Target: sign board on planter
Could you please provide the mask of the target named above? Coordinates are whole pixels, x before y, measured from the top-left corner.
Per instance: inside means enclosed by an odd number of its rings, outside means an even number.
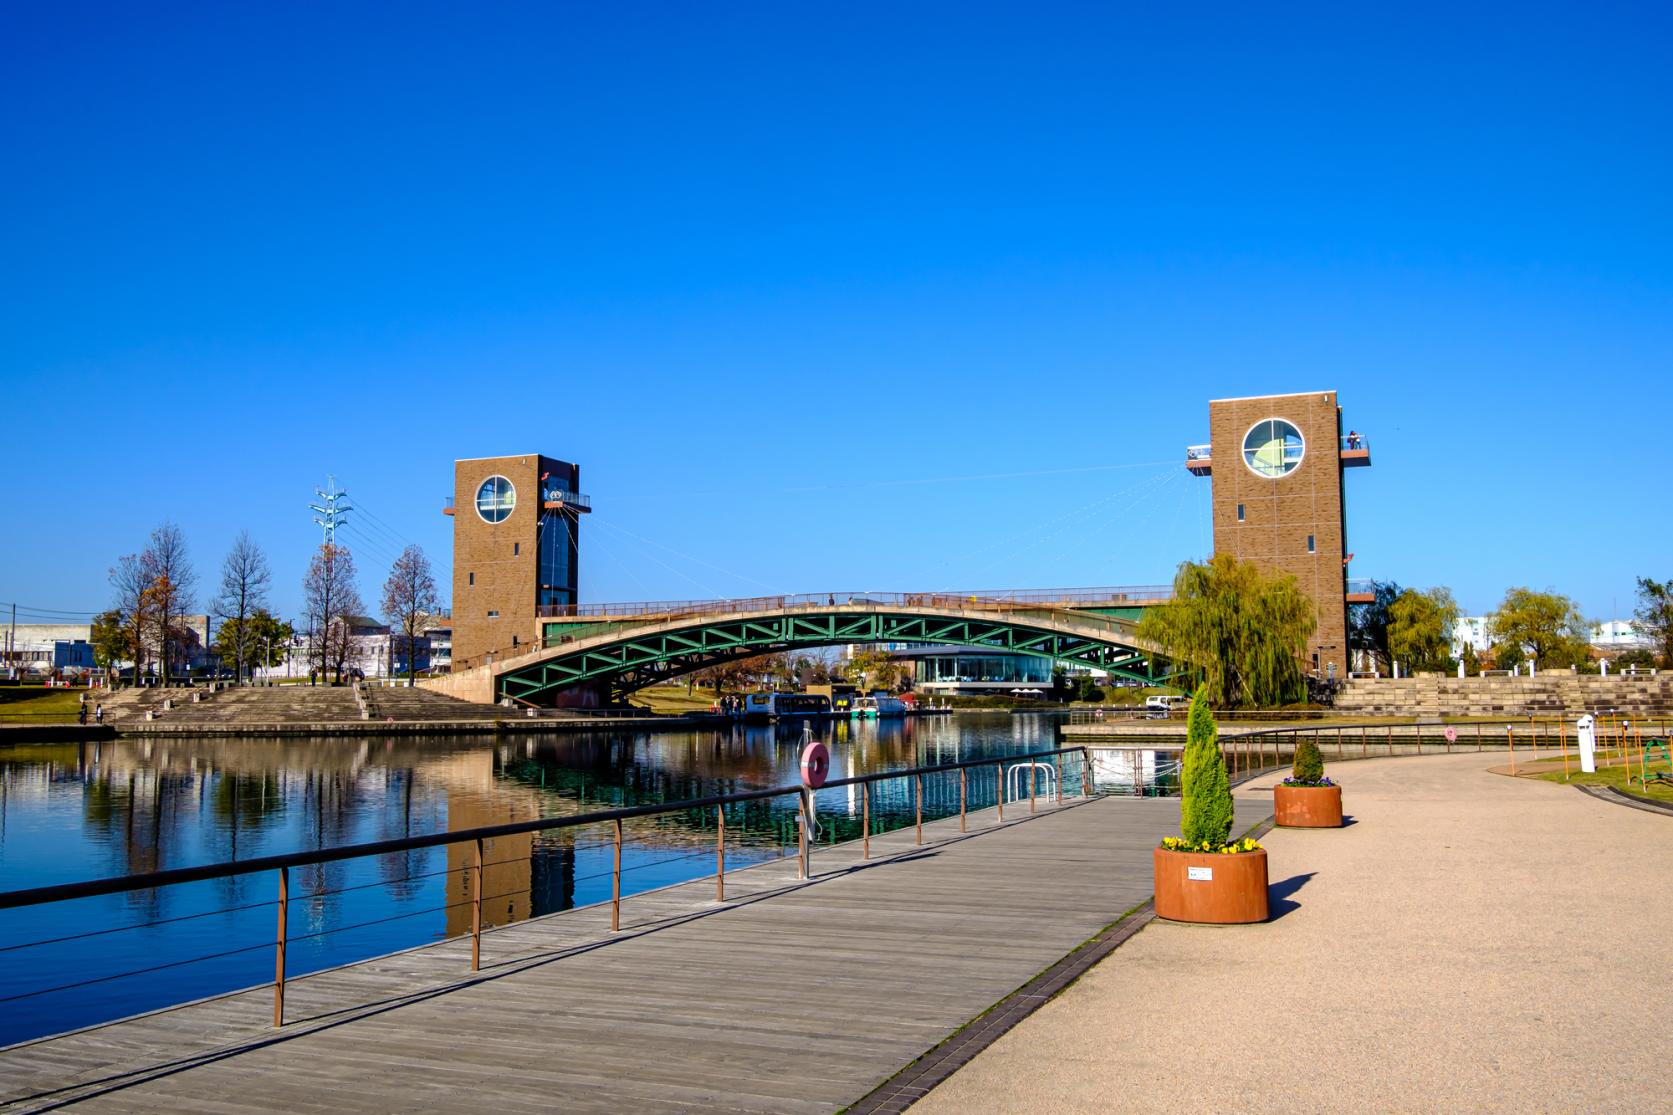
[[[1212,867],[1202,866],[1191,866],[1187,868],[1187,877],[1189,881],[1212,881],[1213,877],[1213,871]]]

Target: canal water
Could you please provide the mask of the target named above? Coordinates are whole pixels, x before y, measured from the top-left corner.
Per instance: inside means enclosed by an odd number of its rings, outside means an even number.
[[[0,892],[790,784],[798,781],[800,723],[723,730],[436,738],[235,740],[209,737],[0,748]],[[0,912],[0,1046],[272,980],[277,871]],[[472,848],[468,843],[292,870],[286,967],[293,976],[469,932]],[[1061,721],[1047,716],[990,714],[900,720],[815,722],[814,733],[832,747],[832,778],[1058,748]],[[613,854],[609,824],[501,838],[485,849],[484,922],[498,925],[609,899]],[[627,821],[622,890],[631,893],[702,877],[714,869],[715,816],[712,808]],[[794,796],[730,807],[726,816],[728,870],[787,853],[795,845]],[[859,791],[835,787],[819,794],[820,842],[857,838],[861,832]],[[912,779],[878,782],[872,804],[874,832],[912,822]],[[925,819],[958,811],[958,776],[938,775],[925,779]],[[990,767],[967,782],[970,808],[992,806],[999,791]],[[1079,793],[1079,763],[1062,769],[1065,791]]]

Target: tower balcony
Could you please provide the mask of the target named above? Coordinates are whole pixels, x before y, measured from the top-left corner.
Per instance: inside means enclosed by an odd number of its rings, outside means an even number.
[[[449,516],[453,516],[455,512],[455,497],[451,495],[445,497],[444,501],[443,514]]]
[[[568,510],[583,513],[591,513],[590,498],[586,495],[565,490],[560,488],[548,487],[543,493],[543,510]]]
[[[1367,467],[1371,465],[1371,459],[1368,439],[1357,433],[1341,436],[1339,447],[1339,457],[1342,467]]]
[[[1341,467],[1368,467],[1372,463],[1368,439],[1356,432],[1339,437],[1338,457]],[[1185,466],[1193,475],[1207,476],[1212,474],[1212,444],[1187,445]]]

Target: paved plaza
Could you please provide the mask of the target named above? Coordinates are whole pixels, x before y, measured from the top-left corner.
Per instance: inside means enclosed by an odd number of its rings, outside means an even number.
[[[1673,1099],[1673,818],[1605,803],[1566,786],[1487,773],[1504,756],[1466,755],[1337,763],[1326,771],[1343,782],[1351,826],[1339,831],[1277,830],[1266,837],[1276,901],[1274,920],[1257,927],[1216,928],[1154,922],[1075,984],[943,1083],[913,1109],[915,1113],[1110,1111],[1670,1111]],[[1238,791],[1244,800],[1270,794],[1270,776]]]

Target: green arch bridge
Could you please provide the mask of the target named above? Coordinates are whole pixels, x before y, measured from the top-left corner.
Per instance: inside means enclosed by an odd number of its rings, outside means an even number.
[[[710,666],[771,652],[863,643],[910,643],[952,645],[1037,655],[1146,683],[1164,680],[1158,649],[1135,636],[1136,623],[1144,608],[1167,600],[1167,587],[1136,589],[1062,590],[1000,596],[948,594],[850,593],[575,608],[541,620],[541,647],[531,652],[481,664],[455,674],[450,689],[473,688],[477,699],[509,699],[531,705],[610,703],[641,687]]]

